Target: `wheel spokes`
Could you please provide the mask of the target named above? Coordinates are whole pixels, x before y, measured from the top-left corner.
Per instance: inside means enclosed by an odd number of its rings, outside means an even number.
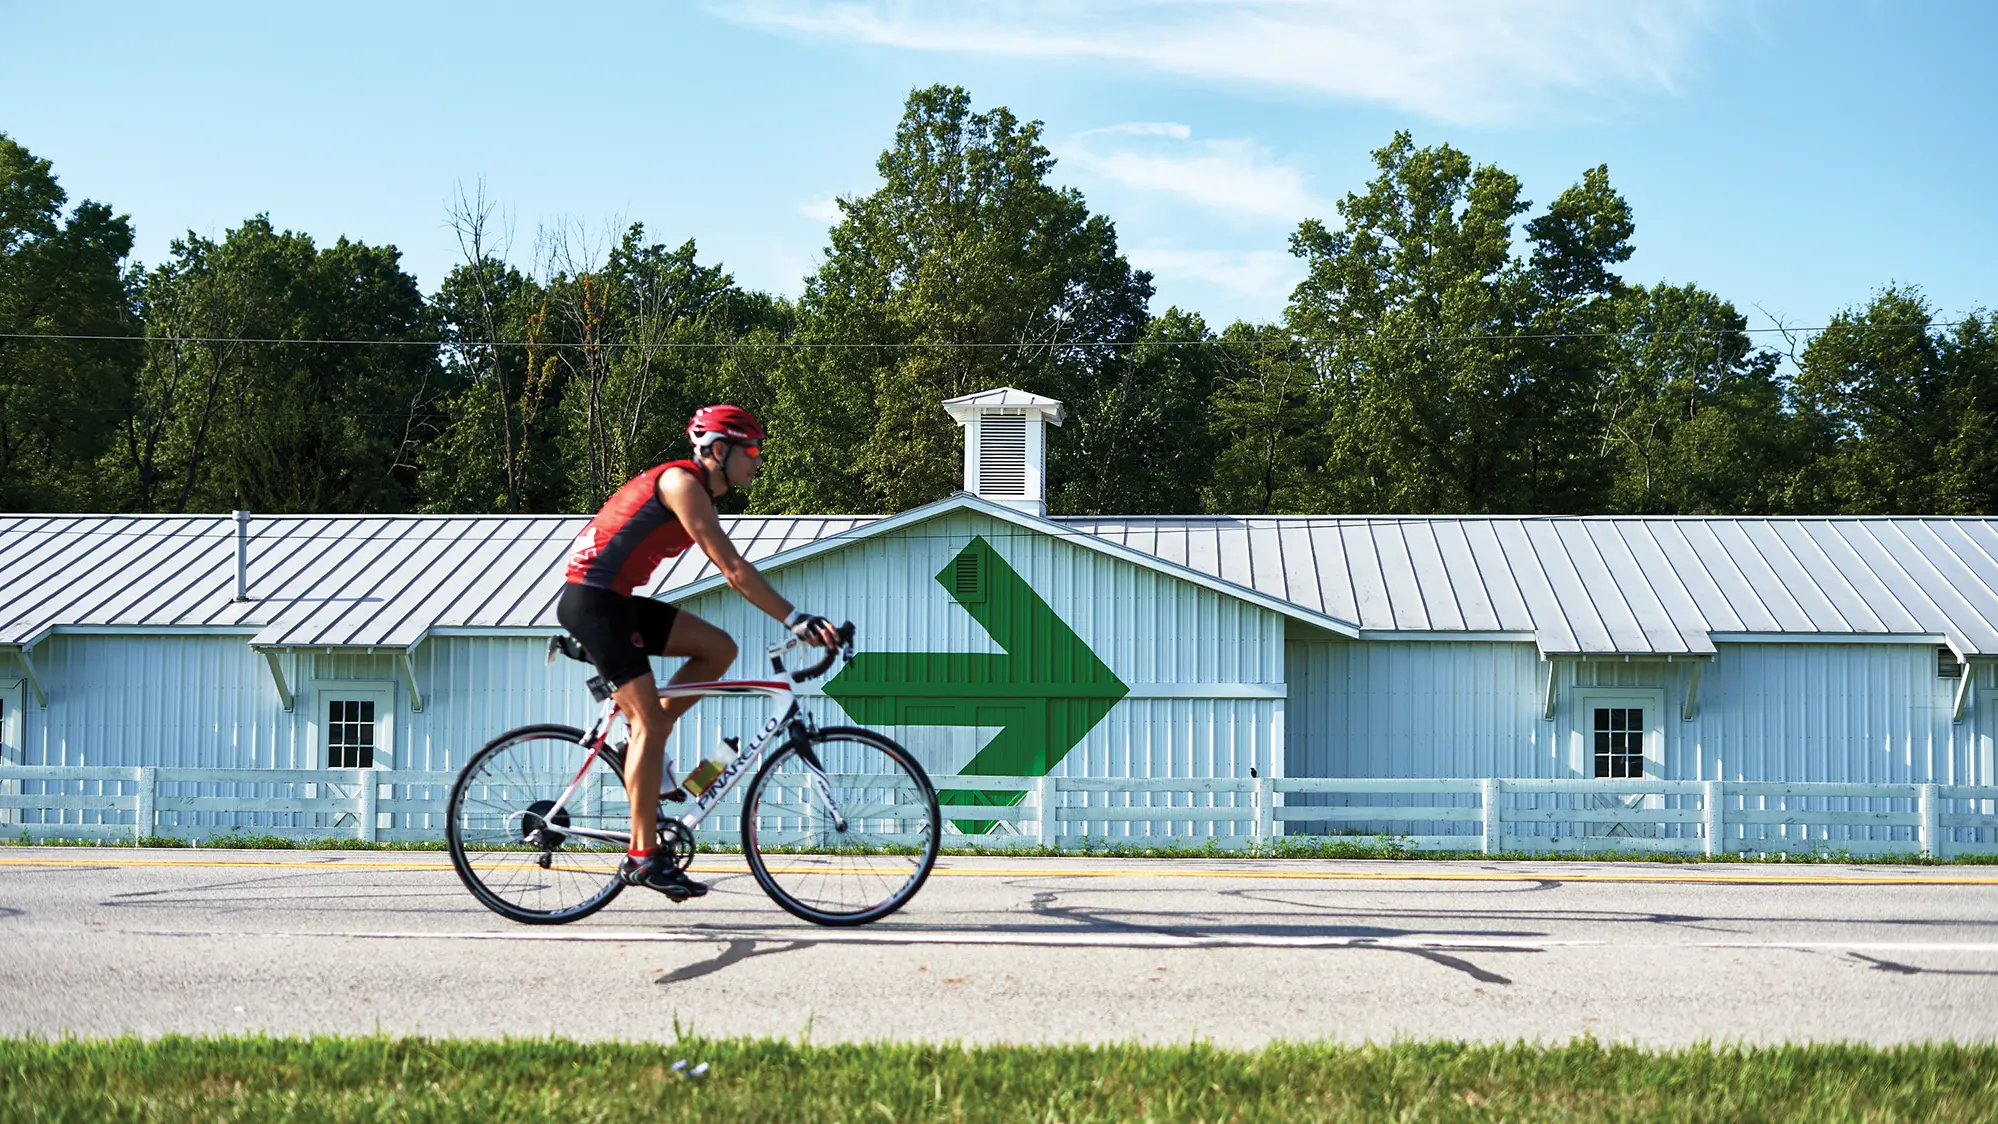
[[[824,771],[816,772],[794,754],[779,759],[757,790],[754,807],[745,811],[752,818],[751,836],[767,876],[778,892],[809,912],[836,918],[866,914],[905,897],[926,873],[933,854],[936,810],[929,788],[895,755],[865,740],[833,738],[813,746]]]
[[[619,778],[579,742],[552,734],[539,734],[501,743],[482,753],[459,784],[452,810],[454,842],[469,876],[500,911],[549,918],[589,909],[615,891],[615,870],[622,855],[629,811]]]

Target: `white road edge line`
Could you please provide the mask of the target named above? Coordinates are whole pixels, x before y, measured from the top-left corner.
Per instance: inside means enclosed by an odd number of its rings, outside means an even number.
[[[1364,949],[1450,951],[1533,952],[1572,948],[1634,948],[1672,950],[1737,950],[1760,951],[1948,953],[1998,955],[1998,942],[1834,941],[1797,940],[1635,941],[1447,937],[1201,936],[1160,933],[1029,933],[877,930],[865,931],[760,930],[635,932],[522,930],[447,933],[410,931],[304,932],[265,932],[178,930],[92,930],[39,930],[45,934],[112,933],[128,936],[240,939],[247,936],[284,938],[592,943],[727,943],[732,942],[879,945],[933,945],[1139,949]],[[0,932],[22,933],[36,930],[11,929]]]

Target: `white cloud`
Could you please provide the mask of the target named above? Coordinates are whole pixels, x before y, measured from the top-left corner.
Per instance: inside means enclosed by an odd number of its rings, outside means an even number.
[[[1156,137],[1167,137],[1180,140],[1187,140],[1191,138],[1191,126],[1173,122],[1130,122],[1089,131],[1093,134],[1110,135]]]
[[[823,200],[809,201],[797,205],[798,213],[811,220],[829,225],[839,222],[843,216],[836,198],[828,198]]]
[[[1562,98],[1593,98],[1626,91],[1671,92],[1693,42],[1720,10],[1715,0],[1093,0],[711,0],[710,11],[736,22],[799,34],[879,44],[921,51],[1114,60],[1195,78],[1247,83],[1380,102],[1455,123],[1516,118]]]
[[[1290,225],[1303,218],[1328,212],[1330,208],[1311,196],[1298,169],[1275,162],[1264,148],[1244,139],[1194,140],[1189,126],[1177,123],[1135,122],[1082,132],[1055,150],[1066,167],[1135,188],[1167,193],[1197,204],[1239,215],[1279,219]]]
[[[1305,264],[1287,252],[1271,250],[1238,251],[1230,250],[1199,250],[1154,245],[1128,248],[1125,253],[1134,266],[1154,272],[1162,282],[1195,282],[1228,291],[1255,304],[1280,310],[1305,274]]]

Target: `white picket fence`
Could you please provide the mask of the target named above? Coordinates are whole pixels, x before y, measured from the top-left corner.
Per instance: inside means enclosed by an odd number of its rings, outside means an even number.
[[[1948,857],[1998,852],[1998,787],[1924,784],[1545,779],[1185,778],[1153,779],[951,776],[934,778],[945,799],[946,830],[961,844],[1078,848],[1103,843],[1249,848],[1284,840],[1386,836],[1410,850],[1553,853],[1636,851],[1690,854],[1807,852]],[[0,834],[31,839],[208,838],[230,834],[401,842],[440,840],[452,774],[347,770],[238,770],[0,765]],[[732,843],[739,837],[739,789],[702,827],[703,839]],[[999,805],[950,804],[975,792],[1001,795]],[[993,826],[972,836],[964,831],[975,820]]]

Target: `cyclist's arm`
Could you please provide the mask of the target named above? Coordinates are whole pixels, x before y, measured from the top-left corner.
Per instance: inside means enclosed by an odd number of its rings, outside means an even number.
[[[713,500],[692,474],[678,471],[661,473],[658,490],[661,501],[679,520],[690,536],[731,586],[752,604],[780,622],[786,621],[796,607],[775,590],[753,565],[741,556],[721,527]],[[814,640],[822,646],[837,639],[822,636]]]

